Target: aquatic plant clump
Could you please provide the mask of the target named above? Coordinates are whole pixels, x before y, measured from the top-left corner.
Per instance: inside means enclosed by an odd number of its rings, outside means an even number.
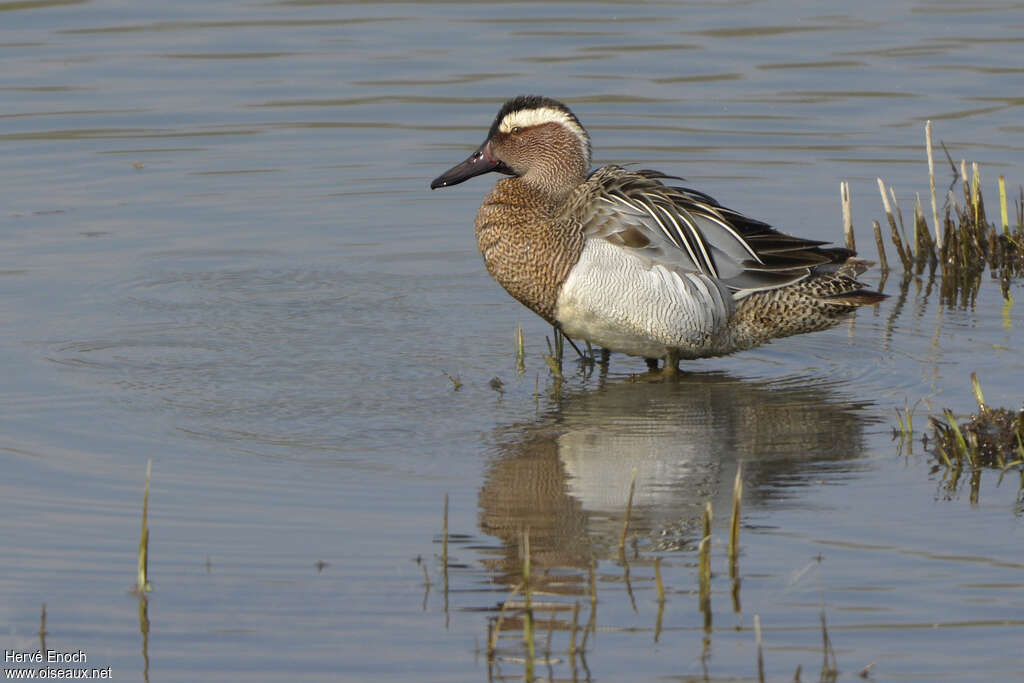
[[[1009,287],[1011,282],[1024,275],[1024,187],[1018,188],[1018,196],[1008,201],[1005,178],[998,176],[999,224],[988,222],[981,187],[981,173],[977,163],[968,164],[963,159],[958,167],[946,153],[954,179],[946,191],[941,209],[936,197],[934,165],[930,121],[926,126],[926,145],[928,154],[933,232],[929,227],[920,196],[915,199],[913,222],[906,227],[893,187],[887,188],[880,177],[878,185],[890,230],[891,240],[906,277],[923,272],[926,266],[932,274],[937,268],[941,273],[941,297],[948,304],[965,306],[973,303],[985,271],[1000,282],[1004,299],[1010,300]],[[875,237],[883,272],[889,269],[879,226],[875,223]],[[1010,204],[1014,210],[1015,225],[1011,225]],[[844,216],[848,191],[844,189]],[[852,229],[848,234],[848,243],[852,242]]]
[[[986,404],[976,375],[972,372],[971,379],[978,410],[961,423],[950,409],[943,410],[942,414],[929,416],[932,429],[930,439],[927,433],[922,438],[923,446],[939,461],[933,473],[943,469],[943,485],[948,495],[958,490],[963,472],[969,474],[971,503],[976,504],[980,498],[980,481],[982,470],[998,470],[1000,483],[1008,470],[1020,473],[1020,493],[1024,495],[1024,407],[1018,410],[990,407]],[[913,409],[909,406],[903,411],[897,410],[899,427],[893,431],[901,446],[911,443],[913,438]],[[1017,503],[1024,506],[1024,497]]]
[[[978,406],[978,412],[974,414],[964,423],[959,423],[949,409],[945,410],[942,418],[930,417],[936,442],[934,452],[946,468],[945,487],[949,492],[957,491],[961,473],[967,470],[970,474],[970,500],[973,505],[979,502],[980,478],[983,468],[999,468],[1001,481],[1007,470],[1015,469],[1021,473],[1020,489],[1024,492],[1024,408],[1016,412],[1002,408],[992,409],[986,405],[977,377],[973,372],[971,376],[973,390]]]
[[[984,407],[960,424],[949,410],[941,417],[931,417],[936,452],[952,466],[961,466],[966,462],[971,468],[997,467],[1001,470],[1024,466],[1024,408],[1017,411],[1001,408]]]
[[[944,241],[940,256],[943,278],[942,295],[951,302],[959,292],[962,300],[972,299],[980,284],[983,275],[987,269],[992,279],[999,279],[1004,299],[1009,297],[1009,286],[1011,281],[1024,275],[1024,230],[1020,218],[1023,198],[1014,204],[1018,218],[1017,225],[1011,230],[1007,218],[1005,191],[1001,193],[1003,223],[1001,228],[987,221],[976,164],[972,183],[963,177],[965,205],[961,206],[953,202],[952,191],[946,208]]]

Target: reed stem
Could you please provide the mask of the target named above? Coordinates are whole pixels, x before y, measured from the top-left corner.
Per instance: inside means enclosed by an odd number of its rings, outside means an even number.
[[[1000,205],[1001,218],[1003,231],[1004,235],[1009,235],[1009,220],[1008,216],[1007,203],[1005,179],[1004,175],[998,175],[998,182]]]
[[[891,230],[891,237],[905,271],[911,271],[911,258],[905,250],[904,245],[899,232],[892,208],[884,183],[881,178],[877,178],[877,181],[884,208]]]
[[[757,658],[757,670],[759,683],[764,683],[765,679],[762,645],[762,633],[759,615],[754,615],[754,625],[756,646]]]
[[[972,389],[978,405],[979,411],[983,413],[987,411],[988,407],[985,403],[981,388],[975,372],[971,372]]]
[[[932,121],[928,120],[925,127],[926,133],[926,144],[929,172],[931,202],[933,217],[933,225],[935,232],[935,239],[937,251],[941,252],[943,246],[942,229],[938,215],[938,208],[936,196],[933,152],[932,135]]]
[[[707,627],[710,614],[710,583],[711,577],[710,558],[711,540],[712,506],[709,500],[705,505],[702,522],[703,536],[698,548],[699,588],[699,597],[700,609],[704,614]]]
[[[488,656],[492,658],[496,651],[497,644],[504,618],[505,613],[512,598],[521,591],[524,583],[520,582],[513,589],[502,605],[495,626],[491,632],[488,647]]]
[[[525,374],[525,353],[524,332],[521,323],[517,323],[515,338],[515,348],[516,366],[518,374]]]
[[[888,272],[889,268],[882,238],[880,225],[877,220],[873,220],[873,226],[877,250],[878,250],[881,271],[883,275]]]
[[[729,573],[731,578],[735,580],[738,576],[738,542],[741,507],[741,501],[743,489],[742,472],[742,465],[738,465],[734,483],[732,503],[732,511],[730,523],[730,530],[728,551]]]
[[[136,591],[141,595],[152,590],[148,575],[148,541],[149,537],[148,520],[148,501],[151,472],[151,459],[148,459],[144,488],[144,495],[140,539],[138,553],[137,580]]]
[[[849,186],[849,182],[843,181],[840,186],[843,224],[845,237],[846,247],[852,251],[856,251],[854,234],[853,229],[851,205]]]

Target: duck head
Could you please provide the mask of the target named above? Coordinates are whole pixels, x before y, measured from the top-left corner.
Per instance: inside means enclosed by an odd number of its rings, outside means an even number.
[[[550,193],[557,194],[570,190],[583,181],[589,169],[591,150],[589,136],[570,109],[556,100],[539,96],[519,96],[505,103],[497,115],[484,142],[464,161],[453,167],[432,181],[431,189],[456,185],[478,175],[493,171],[518,177],[528,184]]]

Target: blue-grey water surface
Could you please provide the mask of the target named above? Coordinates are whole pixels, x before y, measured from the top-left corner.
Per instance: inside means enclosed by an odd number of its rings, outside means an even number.
[[[533,91],[566,100],[592,133],[596,163],[630,163],[678,174],[726,204],[800,236],[842,242],[838,183],[850,181],[859,252],[876,259],[870,221],[884,221],[875,178],[892,185],[908,218],[917,192],[930,216],[923,122],[934,120],[939,200],[954,177],[945,156],[979,162],[991,217],[1000,173],[1013,192],[1024,179],[1024,4],[1017,2],[596,2],[133,2],[0,2],[0,597],[0,640],[7,651],[40,649],[40,612],[46,603],[45,647],[87,653],[89,666],[110,667],[114,680],[518,680],[525,675],[564,680],[757,680],[754,616],[760,620],[768,680],[819,676],[824,613],[841,680],[1008,680],[1024,678],[1024,537],[1019,474],[983,471],[972,503],[966,480],[953,488],[917,439],[909,450],[891,439],[897,410],[914,404],[918,440],[931,412],[972,410],[969,373],[976,372],[990,405],[1021,407],[1023,315],[987,280],[972,304],[943,303],[926,275],[901,290],[899,267],[882,286],[891,298],[836,328],[723,359],[687,363],[679,384],[633,382],[643,362],[615,355],[606,374],[569,363],[560,387],[543,361],[550,329],[491,282],[475,250],[471,219],[492,177],[432,194],[427,183],[479,144],[502,100]],[[487,658],[488,631],[521,572],[523,530],[528,528],[538,601],[558,607],[556,629],[541,611],[533,666],[511,614],[494,658]],[[738,606],[735,612],[725,552],[732,481],[740,463],[745,483]],[[715,507],[710,626],[698,607],[696,566],[702,508],[709,499]],[[148,605],[133,597],[144,472],[152,462]],[[569,608],[594,623],[582,655],[569,655]],[[617,550],[633,468],[637,473],[627,564]],[[449,569],[440,562],[444,494],[449,494]],[[512,335],[523,324],[526,372],[517,372]],[[667,594],[660,611],[653,576],[657,557]],[[599,602],[592,612],[586,583],[592,566]]]

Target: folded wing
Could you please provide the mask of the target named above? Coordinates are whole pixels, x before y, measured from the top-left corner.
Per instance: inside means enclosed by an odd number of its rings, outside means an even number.
[[[765,224],[722,206],[710,196],[691,189],[666,185],[661,180],[674,178],[652,171],[630,171],[611,165],[596,171],[589,179],[597,194],[591,195],[582,216],[586,236],[603,238],[652,263],[684,272],[700,272],[721,280],[738,299],[753,292],[786,286],[807,278],[814,269],[842,263],[854,254],[848,250],[836,248],[822,249],[824,243],[783,234]]]

